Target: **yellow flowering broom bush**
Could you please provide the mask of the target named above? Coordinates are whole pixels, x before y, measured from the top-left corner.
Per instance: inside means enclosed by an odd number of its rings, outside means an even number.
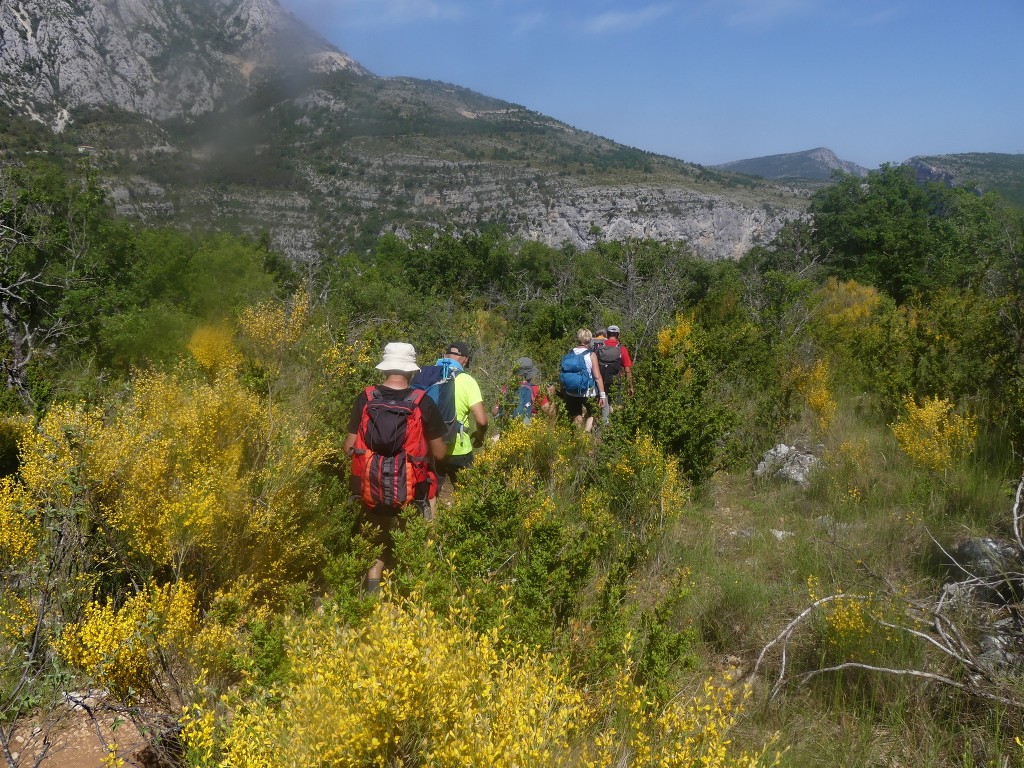
[[[24,486],[10,477],[0,478],[0,567],[7,567],[27,560],[35,550],[39,539],[38,521],[34,517],[29,495]]]
[[[288,679],[259,702],[228,698],[190,708],[185,714],[183,736],[190,766],[245,768],[310,765],[335,768],[373,766],[595,766],[755,766],[773,763],[761,753],[747,753],[733,749],[729,734],[743,708],[747,691],[709,681],[694,697],[680,697],[664,707],[655,704],[642,686],[631,683],[631,671],[625,663],[613,685],[586,692],[550,657],[519,646],[500,650],[500,627],[482,634],[469,628],[466,603],[456,604],[443,614],[436,613],[415,596],[397,602],[379,601],[365,621],[349,626],[333,615],[316,614],[293,626],[288,642]]]
[[[132,702],[151,690],[159,664],[158,653],[163,653],[165,658],[174,652],[187,649],[197,627],[194,589],[185,581],[172,585],[159,586],[151,583],[117,607],[109,597],[103,604],[94,602],[87,605],[82,620],[66,626],[53,644],[54,649],[67,663],[84,671],[95,683],[108,689],[121,701]]]
[[[545,419],[536,418],[528,425],[518,419],[510,420],[498,439],[488,443],[478,457],[479,465],[487,472],[498,474],[518,470],[523,472],[534,486],[538,488],[551,482],[563,487],[571,484],[577,473],[576,459],[585,448],[587,436],[563,423],[552,423]]]
[[[322,556],[313,512],[317,509],[320,488],[316,472],[330,451],[326,442],[286,411],[245,389],[233,375],[219,373],[210,383],[191,381],[182,375],[144,374],[136,379],[130,398],[109,419],[89,456],[90,471],[105,520],[122,535],[127,546],[154,563],[194,577],[202,592],[214,590],[245,574],[274,578],[284,585]]]
[[[214,373],[227,370],[232,371],[238,368],[242,361],[242,357],[234,343],[233,335],[230,329],[222,325],[216,326],[201,326],[194,331],[188,343],[188,350],[192,357],[204,370]]]
[[[624,526],[642,539],[647,539],[667,522],[680,516],[689,494],[689,486],[680,472],[678,460],[666,452],[648,435],[641,433],[634,438],[618,444],[609,458],[608,473],[603,484],[613,509]]]
[[[187,714],[184,737],[194,765],[264,768],[305,765],[330,766],[412,765],[455,766],[569,765],[569,739],[588,718],[582,698],[548,656],[506,655],[497,651],[498,630],[480,634],[469,628],[464,604],[441,616],[415,597],[395,603],[380,601],[366,620],[350,626],[334,615],[313,615],[294,627],[288,638],[288,680],[261,702],[229,701],[230,710],[211,717],[216,708],[196,708]]]
[[[632,637],[627,634],[623,647],[623,657],[612,684],[602,691],[596,709],[599,727],[582,747],[581,765],[591,768],[656,766],[660,768],[740,768],[753,768],[779,765],[782,755],[770,752],[774,739],[756,751],[739,750],[732,744],[731,734],[751,694],[750,686],[735,686],[728,672],[721,680],[707,678],[698,690],[687,696],[681,693],[663,705],[645,686],[634,683],[636,662],[632,657]]]
[[[797,392],[801,395],[807,408],[813,416],[817,428],[820,433],[826,432],[832,424],[837,408],[837,403],[830,387],[830,367],[827,360],[819,359],[811,366],[799,368],[795,371],[793,376]]]
[[[891,428],[900,448],[915,464],[935,472],[942,472],[951,468],[955,461],[970,451],[977,436],[977,420],[970,415],[962,416],[955,413],[953,403],[943,398],[927,396],[919,406],[913,398],[908,396],[903,401],[905,415],[892,424]]]

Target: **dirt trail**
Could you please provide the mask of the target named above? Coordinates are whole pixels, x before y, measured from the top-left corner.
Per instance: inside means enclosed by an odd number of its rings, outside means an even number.
[[[51,731],[50,738],[51,746],[39,768],[105,768],[104,759],[108,753],[97,732],[97,726],[85,711],[77,711],[70,714],[58,731]],[[146,746],[144,739],[130,722],[123,721],[119,722],[112,716],[101,716],[100,721],[104,740],[109,744],[116,746],[117,755],[124,760],[126,766],[152,766],[143,750]],[[20,765],[33,765],[35,757],[39,752],[39,735],[32,736],[27,731],[24,736],[16,736],[14,747],[21,750],[18,755]]]

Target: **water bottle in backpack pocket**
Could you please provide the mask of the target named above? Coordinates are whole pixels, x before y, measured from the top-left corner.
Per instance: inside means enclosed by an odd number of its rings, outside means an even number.
[[[563,356],[560,366],[559,379],[564,392],[568,395],[576,397],[587,397],[591,391],[595,388],[596,384],[586,360],[589,350],[579,353],[572,351]]]

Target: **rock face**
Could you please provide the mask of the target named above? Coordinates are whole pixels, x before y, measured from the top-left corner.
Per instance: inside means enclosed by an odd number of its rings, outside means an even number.
[[[365,73],[361,67],[285,12],[275,0],[197,0],[191,3],[174,0],[6,0],[0,7],[0,80],[8,104],[49,123],[57,131],[64,127],[70,110],[81,107],[115,108],[159,119],[203,114],[244,93],[251,81],[279,67],[299,64],[310,69],[349,69]]]
[[[771,240],[785,221],[762,207],[742,207],[724,198],[671,187],[647,187],[638,185],[616,188],[585,187],[566,190],[550,208],[527,210],[533,216],[524,230],[525,236],[555,245],[568,241],[581,249],[593,245],[598,232],[606,241],[631,238],[651,239],[663,242],[684,241],[697,253],[711,259],[737,259],[753,246]]]

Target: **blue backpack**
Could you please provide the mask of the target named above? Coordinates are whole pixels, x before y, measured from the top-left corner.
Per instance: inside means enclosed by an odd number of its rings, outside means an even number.
[[[559,379],[564,391],[568,395],[576,397],[585,397],[589,395],[591,389],[596,386],[596,382],[591,373],[586,358],[590,353],[589,349],[579,353],[570,351],[561,359]]]
[[[411,387],[423,391],[436,403],[447,428],[444,437],[444,442],[449,445],[453,444],[457,439],[458,435],[463,429],[462,423],[457,420],[455,401],[455,378],[461,371],[445,361],[440,364],[422,367],[412,380]]]

